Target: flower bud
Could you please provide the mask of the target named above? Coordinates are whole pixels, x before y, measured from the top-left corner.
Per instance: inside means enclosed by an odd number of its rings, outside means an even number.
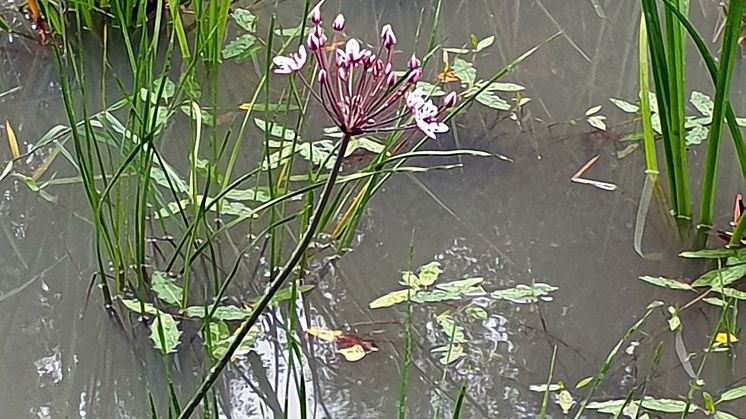
[[[447,109],[452,107],[456,105],[457,101],[457,95],[455,91],[451,91],[445,98],[443,104],[444,108]]]
[[[392,28],[390,24],[387,24],[383,26],[381,33],[381,37],[383,44],[385,48],[390,48],[396,44],[397,40]]]
[[[345,20],[344,15],[340,13],[340,14],[337,15],[332,24],[332,27],[335,31],[340,32],[344,30],[345,24]]]
[[[407,82],[411,84],[415,83],[421,78],[422,74],[422,69],[420,68],[416,68],[410,72],[408,77],[407,78]]]
[[[338,76],[341,80],[347,81],[347,72],[346,68],[342,67],[340,67],[337,72]]]
[[[308,36],[307,41],[307,45],[310,51],[315,51],[321,48],[321,42],[317,35],[316,35],[313,30]]]
[[[324,69],[320,69],[318,73],[318,80],[320,84],[326,84],[328,78],[328,74],[326,70]]]
[[[315,25],[319,25],[321,23],[322,19],[321,13],[320,10],[321,2],[314,7],[310,14],[310,18],[311,22]]]
[[[409,70],[414,70],[420,67],[421,63],[419,59],[413,54],[408,61],[407,64]]]
[[[390,87],[391,87],[396,84],[396,75],[392,72],[388,74],[386,81],[387,86]]]

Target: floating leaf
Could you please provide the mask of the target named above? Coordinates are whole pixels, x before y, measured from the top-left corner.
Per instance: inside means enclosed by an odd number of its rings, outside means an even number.
[[[245,320],[251,315],[251,311],[242,309],[232,305],[222,305],[217,307],[212,317],[213,320],[230,321]],[[205,314],[205,307],[199,306],[190,306],[180,312],[184,315],[188,317],[203,318]],[[207,307],[208,312],[210,311],[211,307]]]
[[[326,330],[314,327],[311,327],[306,330],[306,333],[319,339],[326,342],[333,342],[337,337],[343,335],[342,331],[338,330]]]
[[[598,129],[602,131],[606,131],[607,127],[605,122],[606,118],[606,116],[600,115],[595,115],[588,118],[587,121],[591,126]]]
[[[407,301],[409,294],[414,297],[416,291],[408,289],[403,289],[405,290],[400,290],[389,293],[374,300],[368,306],[373,309],[380,308],[388,307],[402,302]]]
[[[441,353],[442,355],[439,361],[442,365],[447,365],[457,361],[460,357],[465,356],[463,346],[459,344],[455,344],[450,346],[443,346],[434,348],[431,352],[436,353]]]
[[[580,380],[576,385],[575,388],[577,389],[581,389],[586,386],[594,380],[595,378],[594,376],[590,376]]]
[[[658,399],[646,398],[642,403],[643,408],[660,412],[671,413],[683,413],[686,409],[687,403],[681,400],[667,399]],[[698,409],[696,405],[689,405],[689,413],[691,413]]]
[[[435,290],[431,291],[421,291],[416,293],[412,295],[411,300],[412,302],[421,303],[426,303],[439,302],[453,300],[457,300],[461,298],[459,294],[452,292],[448,292],[440,290]]]
[[[690,102],[702,115],[711,116],[714,105],[713,101],[706,95],[700,92],[696,91],[692,91],[690,98]]]
[[[707,139],[709,131],[709,128],[701,125],[697,125],[686,133],[685,138],[685,142],[686,146],[690,146],[699,145]]]
[[[660,287],[668,288],[678,290],[693,290],[692,285],[686,283],[679,280],[662,277],[642,276],[641,275],[640,279],[644,281]]]
[[[559,288],[543,283],[536,283],[531,286],[520,284],[512,288],[494,291],[491,295],[495,298],[508,300],[509,301],[522,304],[538,302],[540,299],[544,301],[551,301],[550,293],[555,291]]]
[[[479,41],[476,45],[474,52],[479,52],[487,48],[493,44],[495,40],[495,36],[493,35],[488,37],[487,37]]]
[[[453,70],[449,70],[447,71],[438,73],[436,76],[437,80],[438,80],[445,83],[459,81],[459,79],[455,72]]]
[[[669,328],[672,332],[676,330],[680,327],[681,323],[681,321],[678,315],[678,312],[676,308],[672,306],[669,306],[667,310],[671,315],[671,316],[668,320]]]
[[[275,305],[286,301],[290,301],[292,297],[292,286],[288,286],[276,292],[274,296],[271,299],[269,305]],[[303,285],[296,285],[296,291],[298,295],[312,290],[315,286],[311,284],[307,284]],[[253,299],[248,303],[252,306],[255,306],[261,299],[261,297]]]
[[[483,309],[484,308],[471,306],[466,308],[466,313],[473,318],[477,320],[483,320],[487,319],[488,315],[488,313]]]
[[[232,15],[235,21],[240,27],[246,31],[252,32],[255,31],[257,19],[257,17],[248,10],[242,8],[238,8],[233,10]]]
[[[484,105],[493,109],[505,111],[510,110],[511,108],[510,104],[504,100],[493,93],[486,90],[476,96],[476,101]]]
[[[548,387],[545,383],[540,385],[530,385],[529,388],[530,391],[545,393],[546,391],[553,392],[560,391],[564,389],[564,385],[560,384],[549,384]]]
[[[622,100],[614,98],[609,98],[610,103],[611,102],[624,112],[631,113],[636,113],[640,110],[638,106]]]
[[[557,403],[561,408],[564,414],[568,414],[569,412],[576,403],[571,394],[568,390],[562,390],[558,396]]]
[[[144,303],[141,308],[140,301],[133,299],[120,299],[122,305],[129,310],[139,314],[149,314],[154,315],[160,312],[155,308],[152,304],[148,303]],[[145,310],[141,310],[142,307]]]
[[[271,197],[270,195],[269,188],[261,186],[242,190],[235,189],[228,192],[225,196],[226,200],[227,199],[238,201],[254,201],[262,203],[269,201]]]
[[[455,58],[453,64],[452,69],[456,74],[458,78],[462,81],[462,85],[466,85],[469,86],[473,85],[476,79],[477,71],[472,64],[464,60],[459,58]]]
[[[734,249],[718,248],[720,249],[704,249],[696,251],[686,251],[679,253],[679,256],[684,258],[705,259],[716,259],[730,257],[736,255],[736,250]]]
[[[288,141],[292,141],[296,138],[296,134],[294,130],[287,128],[275,123],[268,123],[263,120],[258,118],[254,118],[254,122],[259,129],[266,132],[269,128],[270,132],[270,135],[274,137],[281,138]]]
[[[692,283],[692,287],[719,286],[727,286],[737,281],[746,275],[746,264],[741,264],[711,271],[704,274]]]
[[[448,311],[437,316],[436,320],[444,333],[447,337],[449,341],[455,343],[459,344],[465,342],[465,338],[464,331],[463,327],[457,324],[455,320],[449,313]]]
[[[211,352],[210,354],[213,359],[220,359],[225,356],[229,348],[235,339],[240,328],[237,328],[233,335],[228,336],[228,326],[221,322],[211,322],[209,328],[211,335]],[[251,348],[256,341],[259,331],[256,325],[250,328],[248,332],[231,357],[231,361],[235,361],[239,357],[244,355],[251,351]]]
[[[161,300],[170,305],[180,307],[183,297],[183,289],[172,281],[167,275],[167,273],[156,271],[151,274],[151,288]]]
[[[446,92],[438,86],[433,84],[422,81],[418,81],[416,84],[416,88],[422,90],[427,96],[434,97],[442,96],[446,94]]]
[[[338,349],[338,353],[340,353],[347,361],[352,362],[358,361],[366,356],[366,353],[364,349],[361,345],[354,345],[352,346]]]
[[[726,412],[718,411],[714,413],[713,418],[714,419],[740,419],[736,416],[728,413]]]
[[[602,106],[600,105],[589,108],[585,113],[585,116],[590,116],[598,112],[602,109]]]
[[[726,391],[722,394],[717,402],[718,404],[722,402],[730,401],[745,397],[746,395],[746,385],[733,388]]]
[[[16,137],[15,133],[9,121],[7,119],[5,123],[7,141],[11,154],[12,160],[18,159],[20,155]]]
[[[513,92],[517,92],[525,90],[524,86],[513,83],[501,82],[493,82],[485,89],[489,91]],[[481,87],[483,83],[477,83],[477,86]]]
[[[428,264],[421,267],[419,275],[419,282],[421,286],[429,287],[436,282],[440,274],[443,272],[440,268],[440,263],[433,261]]]
[[[151,331],[150,339],[154,342],[155,347],[160,350],[162,354],[168,354],[174,352],[179,343],[179,340],[182,332],[178,328],[178,324],[170,314],[159,312],[150,327]]]
[[[729,344],[738,342],[738,340],[736,336],[732,334],[724,332],[719,332],[715,337],[715,342],[719,344]]]
[[[482,295],[486,293],[481,286],[477,287],[480,284],[485,280],[482,278],[468,278],[466,279],[437,284],[436,288],[447,293],[453,294],[458,296],[463,295]]]

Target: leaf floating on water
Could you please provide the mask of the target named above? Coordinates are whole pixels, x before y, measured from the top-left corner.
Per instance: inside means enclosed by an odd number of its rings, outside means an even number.
[[[736,416],[722,411],[718,411],[714,413],[713,418],[716,419],[740,419]]]
[[[154,343],[155,347],[160,350],[163,354],[168,354],[174,352],[179,343],[179,340],[182,333],[178,328],[178,324],[170,314],[160,312],[156,317],[150,326],[151,330],[151,339]]]
[[[14,160],[18,159],[20,155],[16,137],[15,133],[9,121],[6,120],[5,124],[7,140],[13,161]]]
[[[546,384],[542,384],[540,385],[530,385],[529,388],[530,391],[539,392],[543,393],[548,391],[551,392],[560,391],[564,389],[564,386],[561,384],[551,384],[547,386]]]
[[[440,263],[433,261],[424,266],[420,268],[419,279],[419,283],[423,286],[428,287],[435,283],[442,272],[444,272],[440,268]]]
[[[600,105],[589,108],[585,113],[585,116],[590,116],[600,111],[602,107],[601,105]]]
[[[170,305],[180,307],[183,296],[183,289],[177,285],[163,272],[156,271],[151,274],[151,288],[161,300]]]
[[[534,303],[540,301],[552,301],[553,298],[549,295],[552,292],[556,291],[558,288],[545,283],[534,283],[532,286],[520,284],[512,288],[494,291],[491,295],[495,298],[507,300],[515,303],[524,304]]]
[[[720,248],[718,249],[704,249],[696,251],[686,251],[679,253],[679,256],[684,258],[705,259],[716,259],[729,257],[736,256],[737,250],[733,249]]]
[[[569,412],[576,403],[572,396],[570,392],[566,390],[562,390],[559,394],[557,401],[557,405],[558,404],[562,410],[564,414],[568,414]]]
[[[234,321],[245,320],[251,315],[251,311],[247,310],[231,305],[222,305],[217,307],[212,317],[213,320],[228,321]],[[205,314],[205,307],[201,306],[192,306],[182,310],[182,314],[188,317],[203,318]],[[207,309],[208,313],[212,307],[208,305]]]
[[[733,388],[726,391],[722,394],[716,404],[723,402],[735,400],[741,398],[746,397],[746,385]]]
[[[361,345],[353,345],[353,346],[345,348],[338,349],[338,353],[340,353],[347,361],[352,362],[358,361],[366,356],[366,353],[364,349]]]
[[[594,380],[595,378],[594,376],[590,376],[580,380],[576,385],[575,388],[577,389],[581,389],[586,386]]]
[[[680,327],[681,323],[681,321],[678,315],[678,312],[676,308],[672,306],[669,306],[667,310],[671,315],[671,316],[668,320],[669,328],[671,331],[675,331]]]
[[[723,344],[724,345],[738,342],[738,338],[734,335],[729,333],[723,332],[719,332],[715,337],[715,342],[719,344]]]
[[[439,347],[434,348],[431,352],[436,354],[440,353],[442,355],[439,361],[442,365],[447,365],[452,363],[456,361],[463,356],[465,356],[463,346],[460,344],[454,344],[452,345],[446,345]]]
[[[483,309],[484,308],[471,306],[466,308],[466,313],[476,320],[483,320],[487,319],[488,315],[488,313]]]
[[[693,290],[692,285],[679,280],[662,277],[642,276],[641,275],[640,279],[651,284],[662,287],[667,288],[678,290]]]
[[[368,306],[373,309],[380,308],[389,307],[402,302],[407,301],[410,295],[413,296],[415,295],[416,291],[408,289],[399,290],[389,293],[374,300]]]
[[[144,303],[141,308],[140,301],[133,299],[121,299],[120,301],[124,307],[136,313],[141,314],[149,314],[153,315],[158,314],[159,310],[149,303]]]
[[[692,287],[719,286],[727,286],[743,278],[746,273],[746,264],[737,265],[728,267],[721,269],[715,269],[704,274],[692,283]]]
[[[311,327],[306,330],[306,333],[319,339],[326,342],[333,342],[337,337],[343,335],[342,331],[338,330],[326,330],[315,327]]]
[[[611,102],[618,107],[618,108],[627,113],[637,113],[639,110],[639,106],[630,103],[626,101],[614,98],[609,98],[610,102]]]

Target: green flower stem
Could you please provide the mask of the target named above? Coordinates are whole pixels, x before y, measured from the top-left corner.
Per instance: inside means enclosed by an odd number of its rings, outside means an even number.
[[[346,150],[351,138],[350,134],[346,134],[341,141],[335,163],[326,182],[319,201],[304,235],[302,239],[297,245],[288,261],[271,285],[270,289],[253,309],[250,318],[240,326],[233,341],[224,356],[211,368],[209,373],[177,418],[182,419],[189,418],[217,379],[249,331],[254,326],[265,309],[269,304],[272,298],[282,286],[302,257],[313,238],[323,216],[324,211],[331,195],[334,185],[339,174]]]

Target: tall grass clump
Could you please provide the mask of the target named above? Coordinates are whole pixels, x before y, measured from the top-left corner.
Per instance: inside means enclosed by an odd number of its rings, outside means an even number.
[[[660,121],[661,141],[663,145],[666,170],[669,186],[672,214],[686,226],[692,218],[685,124],[684,105],[686,62],[686,34],[692,39],[707,67],[713,82],[715,97],[702,182],[702,190],[698,226],[706,229],[712,227],[717,174],[723,123],[727,123],[742,173],[746,180],[746,149],[731,106],[728,99],[745,2],[736,0],[730,2],[726,19],[725,30],[720,50],[719,68],[702,39],[687,19],[689,2],[685,0],[661,0],[663,7],[661,12],[658,7],[658,0],[642,0],[643,22],[640,39],[641,45],[640,71],[641,97],[647,100],[647,53],[643,54],[643,48],[649,52],[649,62],[653,77]],[[657,172],[656,158],[647,131],[645,145],[648,174]],[[643,101],[644,127],[650,124],[649,104],[646,114]]]

